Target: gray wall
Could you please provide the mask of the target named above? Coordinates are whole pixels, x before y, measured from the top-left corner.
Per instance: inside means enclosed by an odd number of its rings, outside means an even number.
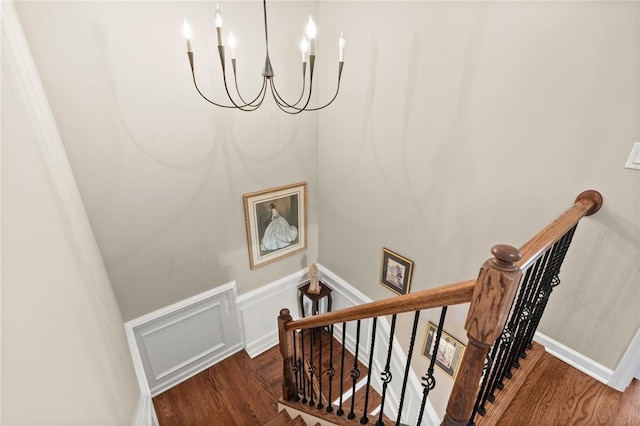
[[[272,53],[278,81],[295,86],[299,65],[296,47],[308,12],[319,12],[319,93],[327,95],[334,80],[337,32],[344,30],[347,46],[342,92],[334,106],[316,115],[288,117],[277,112],[272,104],[252,115],[209,108],[193,93],[180,30],[183,16],[192,21],[198,73],[208,94],[218,67],[211,25],[214,3],[126,2],[18,3],[18,10],[52,106],[123,316],[127,320],[235,278],[240,294],[318,261],[376,300],[392,295],[378,284],[383,245],[415,261],[414,291],[474,277],[493,243],[520,245],[569,206],[580,191],[594,187],[606,197],[603,211],[582,223],[540,331],[613,369],[639,325],[640,173],[622,168],[633,143],[639,136],[639,4],[632,2],[270,2]],[[304,180],[310,183],[310,247],[307,252],[254,271],[249,271],[241,194]],[[255,58],[240,57],[240,81],[254,81],[262,66],[261,9],[255,2],[222,3],[225,20]],[[461,338],[464,309],[455,309],[446,329]],[[416,371],[425,371],[423,358],[414,365]],[[423,315],[423,324],[436,315]]]
[[[55,161],[55,151],[50,150],[43,154],[34,130],[33,120],[24,108],[23,95],[7,77],[7,57],[6,33],[3,33],[2,54],[2,252],[2,363],[2,413],[0,423],[8,425],[132,425],[140,395],[117,303],[107,279],[99,279],[86,253],[87,246],[79,242],[78,231],[79,223],[74,223],[65,207],[75,201],[60,194],[48,164]]]
[[[251,113],[224,110],[207,105],[193,89],[182,30],[183,18],[188,19],[193,29],[193,46],[201,90],[217,99],[223,99],[213,25],[216,2],[21,2],[16,6],[48,96],[125,321],[236,279],[241,294],[298,270],[317,260],[317,118],[314,114],[291,116],[280,113],[269,97],[261,110]],[[308,251],[253,271],[249,267],[242,194],[301,181],[309,182],[310,205]],[[284,96],[291,97],[299,85],[300,57],[297,47],[309,13],[316,11],[314,2],[274,3],[269,6],[271,53],[279,89]],[[261,82],[264,53],[261,4],[254,2],[222,3],[226,34],[230,28],[238,39],[239,86],[248,99]]]
[[[329,33],[344,27],[347,46],[343,93],[337,104],[319,117],[320,191],[320,262],[375,300],[393,295],[379,284],[382,247],[389,248],[415,261],[412,292],[475,277],[491,246],[500,242],[520,246],[569,206],[580,191],[592,188],[601,191],[605,200],[603,210],[580,225],[540,331],[609,368],[615,367],[640,324],[640,173],[622,168],[632,147],[640,134],[639,103],[640,5],[636,2],[370,2],[321,2],[320,17]],[[450,314],[447,328],[454,336],[463,337],[464,308]],[[436,312],[421,316],[420,340],[424,334],[426,320],[435,321]],[[418,373],[426,371],[426,358],[420,356],[413,366]],[[411,321],[404,319],[401,326],[406,342]]]

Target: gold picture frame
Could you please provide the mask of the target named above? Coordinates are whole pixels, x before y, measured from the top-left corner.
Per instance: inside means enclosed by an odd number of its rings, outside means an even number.
[[[409,293],[414,262],[388,249],[383,247],[383,256],[382,261],[381,276],[380,280],[381,284],[399,295],[404,295]]]
[[[243,196],[246,228],[250,266],[253,269],[263,266],[299,252],[305,250],[307,245],[308,201],[306,182],[293,184],[246,194]]]
[[[435,365],[442,369],[455,380],[466,346],[446,332],[442,330],[438,352],[435,359]],[[427,359],[431,360],[435,343],[435,337],[437,334],[437,327],[433,322],[428,322],[426,334],[422,353]]]

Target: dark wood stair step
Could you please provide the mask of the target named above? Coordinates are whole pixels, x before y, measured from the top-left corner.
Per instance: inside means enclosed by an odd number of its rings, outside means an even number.
[[[290,416],[286,410],[282,410],[277,413],[278,414],[263,425],[266,426],[284,426],[288,424],[292,420]]]
[[[287,423],[286,422],[286,426],[307,426],[307,425],[303,418],[299,415]]]

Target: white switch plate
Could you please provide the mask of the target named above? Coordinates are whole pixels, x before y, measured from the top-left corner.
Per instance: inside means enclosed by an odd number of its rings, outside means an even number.
[[[636,169],[640,170],[640,142],[636,142],[633,147],[626,164],[624,168],[632,169]]]

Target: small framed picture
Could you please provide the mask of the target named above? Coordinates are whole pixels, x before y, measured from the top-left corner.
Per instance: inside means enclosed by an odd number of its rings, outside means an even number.
[[[400,295],[408,295],[412,276],[413,262],[406,258],[397,254],[386,248],[383,248],[383,252],[381,276],[381,284]]]
[[[308,205],[307,192],[307,182],[294,184],[247,194],[243,196],[250,265],[251,270],[257,268],[304,250],[307,246],[307,209]]]
[[[464,353],[465,347],[461,342],[454,338],[443,330],[441,334],[440,341],[436,353],[435,364],[455,379],[462,357]],[[437,326],[429,321],[428,323],[423,352],[424,356],[431,360],[435,349],[435,338],[437,334]]]

